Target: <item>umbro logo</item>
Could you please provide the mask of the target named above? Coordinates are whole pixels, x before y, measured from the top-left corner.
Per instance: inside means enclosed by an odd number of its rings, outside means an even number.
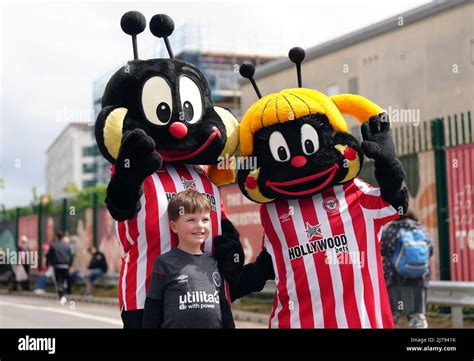
[[[288,221],[294,214],[294,207],[292,206],[290,206],[287,213],[283,213],[279,218],[282,223]]]
[[[176,279],[178,280],[178,284],[183,283],[187,283],[188,281],[188,276],[186,275],[179,275]]]
[[[285,213],[280,216],[279,219],[283,222],[287,221],[291,217],[291,213],[289,212],[287,213]]]

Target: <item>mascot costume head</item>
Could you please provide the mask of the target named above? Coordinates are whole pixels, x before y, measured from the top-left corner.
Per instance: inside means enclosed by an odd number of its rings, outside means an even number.
[[[100,150],[104,157],[112,163],[116,162],[124,135],[141,128],[154,142],[156,151],[164,162],[209,165],[216,165],[221,157],[232,157],[238,145],[238,123],[229,111],[213,104],[209,83],[201,70],[192,64],[174,58],[168,38],[174,30],[174,23],[169,16],[162,14],[153,16],[149,25],[154,36],[164,39],[170,59],[154,59],[144,60],[138,59],[137,42],[137,35],[144,31],[146,24],[144,16],[140,12],[132,11],[122,16],[121,25],[123,31],[132,36],[134,59],[118,70],[109,80],[102,98],[102,110],[96,122],[96,139]],[[219,170],[215,167],[210,167],[209,174],[214,183],[221,184],[233,181],[232,171]]]
[[[384,112],[378,105],[359,95],[343,94],[330,97],[316,90],[301,88],[300,64],[304,57],[304,51],[300,48],[293,48],[290,52],[290,59],[297,64],[299,84],[300,88],[287,89],[262,97],[248,109],[241,123],[240,154],[245,157],[256,156],[257,168],[251,171],[241,171],[238,175],[239,186],[244,194],[250,199],[259,203],[267,203],[280,198],[292,199],[316,194],[327,188],[354,179],[359,173],[362,167],[364,158],[363,150],[357,139],[348,133],[348,128],[342,114],[352,115],[362,123]],[[254,68],[252,64],[245,63],[240,70],[243,76],[253,81]]]

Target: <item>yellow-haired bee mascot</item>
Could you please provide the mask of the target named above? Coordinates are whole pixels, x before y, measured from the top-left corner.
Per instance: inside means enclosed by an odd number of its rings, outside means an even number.
[[[299,88],[287,89],[262,97],[253,78],[255,69],[251,63],[242,64],[240,74],[250,79],[260,99],[248,109],[240,124],[240,153],[242,157],[255,157],[256,165],[255,169],[239,169],[237,177],[240,189],[247,198],[261,204],[260,214],[264,232],[263,249],[255,263],[244,266],[238,283],[231,290],[233,300],[260,289],[267,279],[275,279],[277,289],[269,324],[270,328],[393,328],[392,314],[383,275],[379,241],[382,226],[405,212],[408,206],[408,194],[404,184],[404,173],[401,162],[397,159],[387,116],[379,106],[362,96],[343,94],[329,97],[320,92],[301,87],[301,63],[304,58],[304,49],[294,47],[290,52],[290,58],[297,66]],[[380,187],[376,188],[357,178],[363,164],[364,155],[375,160],[375,175]],[[363,140],[362,145],[350,134],[342,114],[351,115],[360,121]],[[238,162],[245,165],[252,162]]]
[[[141,328],[145,304],[158,301],[147,297],[147,293],[155,259],[178,245],[177,235],[171,231],[167,211],[168,202],[174,194],[189,188],[193,188],[204,194],[210,200],[212,227],[209,238],[204,241],[204,251],[218,255],[221,274],[228,280],[239,270],[239,259],[243,263],[243,253],[238,233],[226,216],[222,206],[217,185],[234,180],[233,171],[219,170],[216,165],[221,157],[231,157],[238,145],[238,122],[228,110],[214,105],[211,97],[210,86],[203,72],[194,65],[174,58],[168,39],[174,29],[174,23],[169,16],[162,14],[154,15],[150,22],[150,30],[156,36],[164,39],[170,58],[142,60],[138,59],[136,36],[146,28],[146,21],[141,13],[134,11],[125,13],[121,20],[121,26],[124,32],[132,36],[134,59],[118,70],[108,82],[102,100],[102,109],[98,116],[95,127],[96,141],[103,156],[113,164],[112,176],[108,185],[106,202],[108,210],[117,223],[117,233],[122,253],[122,265],[119,281],[119,301],[124,328]],[[199,165],[209,165],[207,172]],[[161,309],[157,306],[149,309]]]

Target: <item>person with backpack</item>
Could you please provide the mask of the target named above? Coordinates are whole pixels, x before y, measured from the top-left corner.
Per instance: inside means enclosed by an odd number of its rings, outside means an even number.
[[[384,229],[381,240],[381,251],[383,259],[384,275],[388,291],[395,326],[400,327],[401,316],[407,315],[410,328],[428,328],[426,316],[427,287],[430,276],[430,258],[433,253],[433,242],[429,234],[419,222],[413,212],[410,211],[391,223]]]

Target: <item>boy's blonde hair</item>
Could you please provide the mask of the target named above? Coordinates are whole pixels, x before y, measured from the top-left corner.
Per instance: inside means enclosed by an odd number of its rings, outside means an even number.
[[[204,195],[197,191],[193,189],[188,189],[178,193],[172,197],[168,204],[167,208],[169,220],[176,221],[180,216],[191,213],[210,213],[211,209],[211,205],[208,199]]]

